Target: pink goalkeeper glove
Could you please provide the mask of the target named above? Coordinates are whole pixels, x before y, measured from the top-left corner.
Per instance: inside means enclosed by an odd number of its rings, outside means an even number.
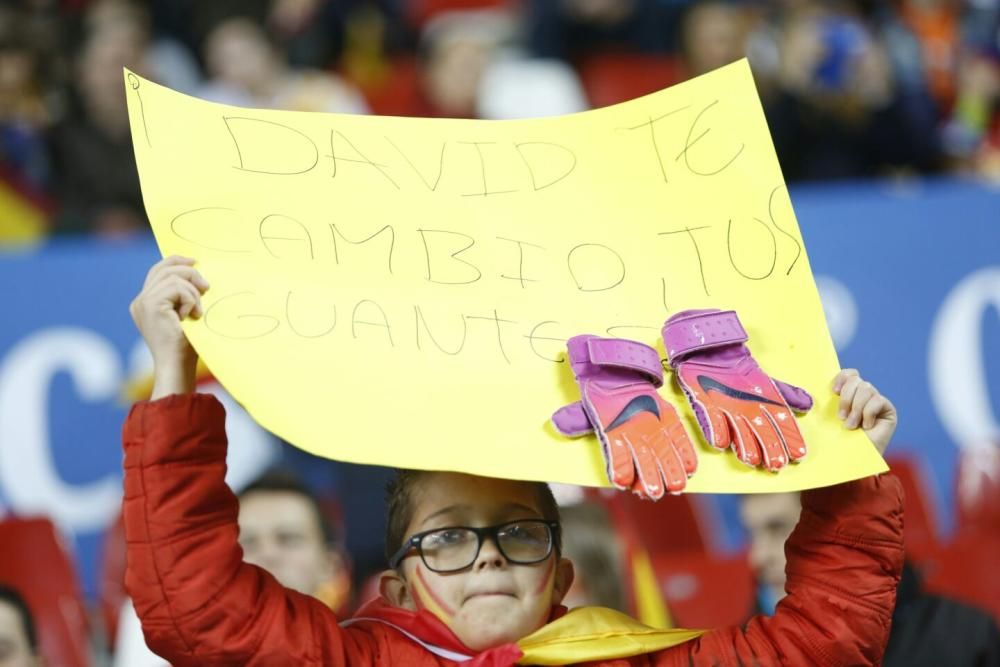
[[[661,498],[665,492],[678,493],[684,489],[688,477],[695,472],[697,465],[695,450],[674,408],[660,397],[656,390],[663,382],[661,361],[655,349],[638,342],[581,335],[568,340],[569,359],[580,389],[581,401],[562,408],[553,415],[552,421],[561,434],[576,437],[594,430],[602,446],[609,481],[618,489],[630,489],[639,496],[655,500]]]
[[[772,379],[758,365],[744,343],[749,339],[735,312],[708,309],[683,311],[669,318],[663,326],[662,335],[670,363],[693,409],[706,440],[719,449],[732,448],[741,462],[775,471],[806,456],[806,447],[792,411],[807,412],[813,405],[812,397],[803,389]]]

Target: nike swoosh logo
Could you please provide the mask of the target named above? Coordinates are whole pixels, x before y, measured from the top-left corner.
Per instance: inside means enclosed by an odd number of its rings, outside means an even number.
[[[606,427],[605,431],[609,431],[623,424],[637,414],[643,412],[647,412],[653,414],[659,421],[660,417],[660,412],[657,404],[653,397],[646,395],[642,395],[631,399],[614,420]]]
[[[730,387],[710,377],[703,375],[698,375],[697,378],[698,383],[706,393],[713,390],[735,399],[747,401],[756,402],[785,407],[784,404],[771,400],[761,396]]]

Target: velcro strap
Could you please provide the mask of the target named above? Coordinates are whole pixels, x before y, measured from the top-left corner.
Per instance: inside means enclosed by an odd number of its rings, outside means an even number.
[[[662,330],[662,334],[668,357],[673,362],[677,359],[693,352],[738,343],[745,343],[749,338],[734,310],[694,314],[669,320],[665,324]]]
[[[659,355],[655,348],[636,341],[612,338],[593,338],[586,339],[586,345],[578,347],[570,346],[571,362],[583,361],[602,366],[609,366],[615,368],[636,371],[648,376],[650,381],[657,387],[663,385],[663,369]],[[574,358],[577,354],[586,358]]]

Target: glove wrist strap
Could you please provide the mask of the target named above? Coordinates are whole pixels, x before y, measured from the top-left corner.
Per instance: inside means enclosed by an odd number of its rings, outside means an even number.
[[[713,349],[729,345],[745,343],[749,338],[734,310],[722,311],[711,311],[692,311],[688,316],[683,313],[673,317],[663,325],[662,334],[668,357],[672,365],[680,361],[686,356],[696,352]]]
[[[607,369],[632,371],[640,373],[657,387],[663,385],[663,369],[658,352],[653,348],[640,342],[621,339],[590,337],[574,337],[568,341],[569,359],[578,376],[589,373],[583,372],[591,364]]]

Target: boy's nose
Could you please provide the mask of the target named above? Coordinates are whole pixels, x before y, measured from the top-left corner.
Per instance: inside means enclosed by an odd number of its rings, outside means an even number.
[[[485,537],[482,544],[475,563],[476,569],[483,569],[490,566],[497,567],[503,567],[507,565],[507,561],[500,551],[492,537]]]

